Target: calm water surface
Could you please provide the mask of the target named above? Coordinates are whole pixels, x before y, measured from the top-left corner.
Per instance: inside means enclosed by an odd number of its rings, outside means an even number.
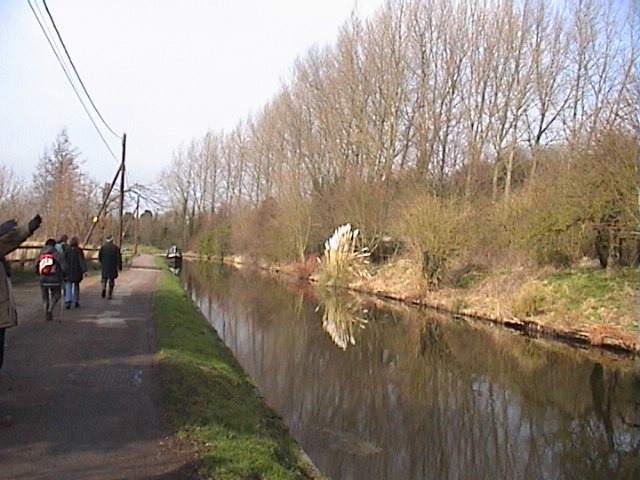
[[[322,473],[335,480],[388,479],[640,479],[640,376],[638,360],[602,352],[584,351],[555,342],[525,338],[501,328],[479,323],[469,323],[431,312],[325,291],[311,291],[309,286],[284,285],[251,270],[239,272],[214,264],[186,263],[182,275],[191,296],[263,394]]]

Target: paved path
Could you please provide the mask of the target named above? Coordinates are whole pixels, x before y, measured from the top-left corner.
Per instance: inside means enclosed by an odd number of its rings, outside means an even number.
[[[15,288],[20,320],[18,327],[7,330],[4,367],[0,371],[0,413],[13,415],[13,425],[0,429],[0,479],[74,479],[108,480],[113,479],[191,479],[191,453],[170,434],[161,406],[162,398],[154,356],[154,337],[150,314],[152,299],[159,273],[149,255],[134,258],[133,266],[120,273],[112,300],[101,298],[99,279],[95,274],[82,281],[80,308],[56,309],[52,323],[44,321],[37,282],[30,282]]]

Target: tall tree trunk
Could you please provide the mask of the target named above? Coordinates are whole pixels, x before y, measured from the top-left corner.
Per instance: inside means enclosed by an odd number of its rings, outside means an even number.
[[[507,159],[506,168],[505,179],[504,194],[505,200],[509,198],[511,194],[511,190],[512,174],[515,152],[516,149],[512,148],[508,155]]]
[[[493,170],[492,185],[492,199],[494,202],[497,201],[498,195],[498,183],[501,161],[500,156],[498,156],[495,161]]]

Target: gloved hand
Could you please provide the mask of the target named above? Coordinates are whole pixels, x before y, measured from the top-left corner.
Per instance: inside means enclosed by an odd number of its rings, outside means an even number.
[[[12,230],[17,226],[17,224],[16,220],[12,219],[7,221],[6,221],[0,225],[0,236],[2,236],[8,233]]]
[[[41,216],[38,214],[30,220],[28,224],[28,226],[30,233],[32,233],[37,229],[40,227],[42,220]]]

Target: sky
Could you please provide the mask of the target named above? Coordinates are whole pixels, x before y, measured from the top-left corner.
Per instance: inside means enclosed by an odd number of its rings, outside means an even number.
[[[71,58],[86,88],[106,123],[118,136],[111,133],[98,117],[78,83],[78,89],[105,140],[100,137],[65,75],[30,6],[49,20],[42,0],[0,0],[0,164],[10,167],[17,177],[30,182],[40,159],[62,129],[66,129],[72,145],[80,152],[80,169],[99,183],[110,183],[116,173],[122,154],[122,134],[126,133],[126,165],[128,182],[149,185],[169,166],[175,151],[209,131],[229,131],[267,103],[289,79],[296,57],[304,57],[310,47],[334,44],[340,28],[355,8],[359,18],[368,18],[383,4],[383,0],[45,0]]]

